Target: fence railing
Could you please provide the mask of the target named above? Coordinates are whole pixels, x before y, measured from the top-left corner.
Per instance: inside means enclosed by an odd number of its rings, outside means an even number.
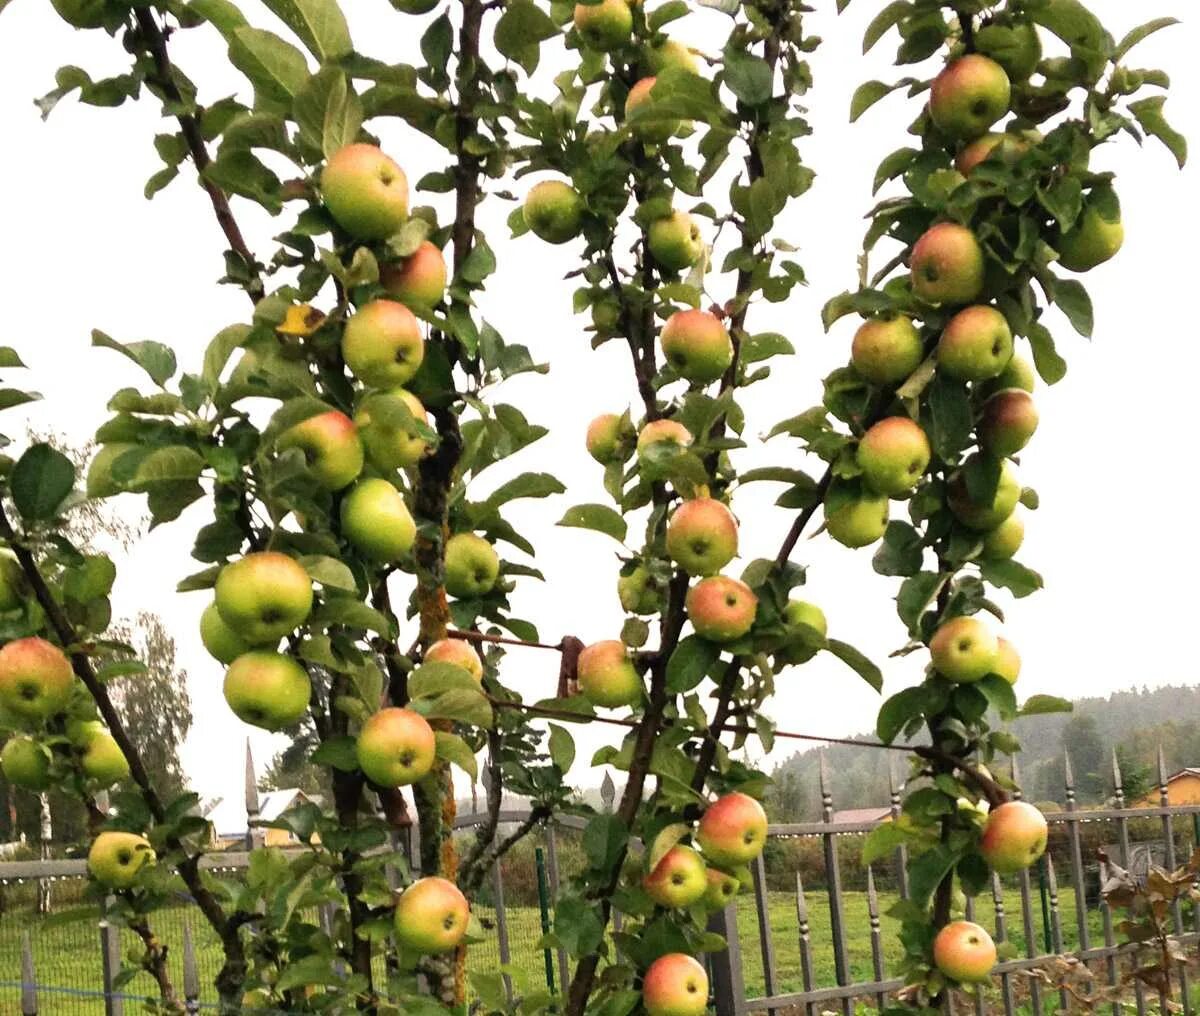
[[[767,851],[753,864],[751,889],[712,918],[711,929],[726,937],[728,950],[708,955],[714,1012],[721,1016],[757,1013],[815,1016],[831,1011],[852,1016],[859,1005],[880,1009],[902,984],[894,975],[901,949],[889,908],[909,895],[903,848],[889,861],[866,867],[860,863],[861,840],[879,821],[836,821],[827,765],[821,760],[822,821],[770,825]],[[1112,808],[1080,809],[1068,759],[1064,811],[1048,813],[1051,847],[1037,867],[1004,880],[994,875],[990,894],[966,902],[966,917],[991,928],[997,941],[1013,943],[1017,956],[999,965],[988,993],[957,999],[957,1012],[1041,1015],[1067,1006],[1067,996],[1026,973],[1057,955],[1070,953],[1086,963],[1098,984],[1121,984],[1131,947],[1118,942],[1114,918],[1099,893],[1105,867],[1097,856],[1099,846],[1122,867],[1138,872],[1152,862],[1170,868],[1200,841],[1200,805],[1170,805],[1165,767],[1159,755],[1158,807],[1126,807],[1120,772],[1114,762]],[[543,985],[560,991],[571,975],[566,951],[538,948],[560,888],[560,851],[576,845],[584,819],[559,815],[539,833],[531,862],[536,866],[537,908],[527,894],[532,877],[515,886],[511,867],[497,863],[476,908],[493,940],[471,948],[474,969],[511,969],[506,985],[511,997]],[[112,988],[119,966],[121,932],[103,921],[86,923],[68,948],[35,921],[23,922],[0,916],[0,1012],[17,991],[22,1016],[34,1016],[48,985],[76,993],[70,1007],[58,993],[41,1011],[74,1016],[137,1010]],[[212,981],[220,962],[219,948],[183,896],[179,906],[155,915],[155,931],[168,945],[173,974],[193,1013],[213,1003]],[[49,879],[66,888],[85,878],[84,860],[0,862],[0,903],[18,887]],[[1173,906],[1173,931],[1192,956],[1200,955],[1200,907]],[[1168,1011],[1164,1001],[1135,979],[1129,987],[1129,1003],[1139,1014]],[[1172,971],[1171,983],[1185,1016],[1199,1011],[1185,964]],[[210,854],[203,865],[235,879],[248,863],[248,852]],[[466,831],[486,820],[480,813],[459,815],[455,828]],[[63,984],[56,958],[72,955],[72,984]],[[522,822],[529,812],[517,808],[500,813],[501,826]],[[890,789],[890,817],[900,813],[901,789],[893,776]],[[606,808],[613,806],[614,788],[607,780],[601,797]]]

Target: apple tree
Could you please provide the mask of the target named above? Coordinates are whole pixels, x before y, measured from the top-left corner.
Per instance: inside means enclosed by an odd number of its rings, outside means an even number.
[[[913,737],[917,781],[900,817],[867,842],[871,857],[908,845],[912,896],[901,908],[907,984],[898,1011],[928,1010],[948,986],[985,977],[997,958],[985,931],[955,920],[956,892],[977,893],[993,871],[1021,871],[1045,849],[1045,821],[987,766],[1019,745],[992,721],[1015,716],[1019,656],[983,616],[1003,617],[987,587],[1028,595],[1041,579],[1015,558],[1034,493],[1021,487],[1013,461],[1037,427],[1033,370],[1052,384],[1066,371],[1044,317],[1053,306],[1086,335],[1093,314],[1079,274],[1116,255],[1122,232],[1113,175],[1090,167],[1092,149],[1123,134],[1157,136],[1183,162],[1184,143],[1162,117],[1162,73],[1126,67],[1129,49],[1169,21],[1150,22],[1118,44],[1077,0],[888,4],[870,25],[869,46],[897,28],[900,65],[946,57],[936,76],[862,85],[851,104],[855,119],[892,90],[927,96],[907,146],[883,159],[876,182],[904,187],[873,210],[857,288],[827,303],[824,324],[860,315],[847,366],[825,379],[823,403],[773,428],[798,442],[773,466],[741,469],[747,391],[792,350],[787,337],[755,327],[756,308],[789,300],[805,276],[776,220],[813,182],[800,154],[810,132],[800,103],[812,85],[802,2],[715,3],[726,29],[703,58],[664,31],[689,5],[393,0],[400,28],[420,27],[420,63],[391,63],[359,52],[336,0],[267,0],[272,28],[254,26],[230,0],[52,0],[70,25],[115,36],[131,59],[127,74],[101,80],[65,67],[43,110],[69,94],[103,107],[148,94],[172,126],[154,142],[165,165],[145,186],[153,195],[191,163],[226,243],[222,283],[245,291],[248,315],[215,335],[199,363],[180,365],[168,344],[92,338],[143,369],[147,383],[115,393],[81,492],[71,461],[39,442],[6,460],[0,534],[15,556],[5,560],[0,685],[8,779],[69,784],[90,806],[95,897],[139,935],[165,1011],[182,1011],[153,918],[181,881],[222,943],[217,987],[226,1012],[252,1002],[296,1012],[464,1012],[466,948],[481,932],[469,903],[502,853],[557,811],[585,814],[584,865],[557,904],[553,937],[575,960],[565,1012],[702,1014],[709,992],[701,955],[723,948],[719,918],[765,843],[764,776],[738,754],[751,737],[771,749],[774,675],[829,651],[878,689],[882,673],[847,642],[829,637],[821,607],[796,596],[806,571],[791,558],[820,511],[827,535],[852,549],[876,544],[875,569],[903,580],[896,601],[910,651],[930,654],[926,680],[886,700],[877,722],[881,750]],[[244,880],[223,882],[201,867],[205,830],[189,794],[163,801],[121,723],[106,682],[141,668],[130,647],[106,634],[112,562],[74,547],[63,522],[84,499],[143,494],[154,525],[173,525],[197,502],[207,511],[181,591],[212,590],[200,627],[206,649],[226,666],[225,699],[242,722],[305,739],[333,789],[328,807],[299,806],[280,820],[308,849],[253,851]],[[485,316],[496,257],[476,214],[532,177],[511,229],[580,252],[572,300],[594,342],[627,346],[639,403],[596,419],[586,437],[612,503],[571,506],[561,524],[601,532],[623,545],[613,588],[628,618],[606,641],[541,644],[536,623],[510,613],[509,593],[538,571],[500,554],[537,546],[511,522],[513,501],[565,493],[558,477],[524,471],[480,497],[475,479],[547,433],[501,392],[507,377],[544,368]],[[627,775],[616,812],[600,815],[569,799],[574,722],[625,732],[592,760]],[[211,102],[171,58],[173,35],[218,32],[253,98]],[[737,491],[753,482],[781,483],[778,554],[738,567]],[[560,654],[559,694],[532,704],[503,684],[500,663],[510,641]],[[445,152],[442,166],[414,182],[371,132],[386,124],[421,134]],[[452,765],[475,779],[480,754],[489,770],[487,819],[459,854]],[[281,217],[274,251],[252,251],[237,221],[240,201]],[[501,836],[499,807],[505,790],[531,800],[529,820]],[[474,986],[488,1012],[510,1007],[486,972]],[[417,820],[420,844],[412,871],[397,844]],[[129,770],[107,816],[95,798]],[[527,997],[521,1012],[561,1008],[551,997]],[[868,259],[886,241],[890,260],[872,275]],[[310,916],[324,904],[336,915],[328,928]],[[9,388],[7,406],[33,397]]]

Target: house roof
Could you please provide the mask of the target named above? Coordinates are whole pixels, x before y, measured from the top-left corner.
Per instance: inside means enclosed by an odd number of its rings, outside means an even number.
[[[234,798],[221,798],[214,803],[205,816],[213,826],[217,836],[223,838],[244,836],[247,830],[247,818],[244,801]],[[320,804],[320,797],[311,797],[298,788],[292,788],[259,793],[259,821],[272,822],[294,804],[309,801]]]
[[[891,814],[891,808],[885,807],[840,810],[833,813],[832,821],[836,823],[861,823],[881,820]]]
[[[1190,776],[1200,778],[1200,768],[1194,767],[1185,767],[1170,775],[1167,779],[1168,783],[1185,776]]]

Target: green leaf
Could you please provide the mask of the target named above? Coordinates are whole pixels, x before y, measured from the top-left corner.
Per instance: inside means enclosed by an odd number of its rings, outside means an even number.
[[[1118,62],[1135,46],[1151,35],[1165,28],[1180,24],[1178,19],[1171,17],[1161,17],[1145,23],[1129,31],[1116,47],[1113,54],[1113,61]]]
[[[451,688],[431,699],[425,698],[414,701],[413,708],[419,711],[428,719],[447,719],[482,728],[490,728],[494,721],[491,705],[476,684],[473,689],[461,688]]]
[[[478,768],[476,756],[466,742],[460,737],[452,733],[441,731],[435,731],[436,756],[460,767],[474,782],[478,776]]]
[[[1020,709],[1019,716],[1030,716],[1073,711],[1073,703],[1068,700],[1059,697],[1048,695],[1034,695],[1029,698]]]
[[[336,0],[263,0],[264,4],[291,29],[313,55],[323,63],[348,55],[353,47],[347,23]]]
[[[861,864],[870,865],[888,858],[899,848],[907,842],[908,837],[904,829],[895,822],[883,822],[875,827],[867,836],[861,847]]]
[[[235,324],[221,330],[210,341],[204,354],[202,377],[210,387],[215,387],[231,355],[247,341],[253,329],[248,324]]]
[[[862,51],[864,55],[869,52],[884,34],[913,10],[913,4],[908,0],[893,0],[873,18],[865,30],[862,47]]]
[[[233,32],[242,27],[247,27],[248,23],[244,16],[231,0],[189,0],[188,9],[191,13],[198,15],[211,24],[224,36],[227,42],[231,40]]]
[[[604,927],[597,913],[597,905],[576,897],[569,897],[559,901],[555,907],[554,922],[554,932],[558,941],[570,955],[581,956],[596,952],[604,940]]]
[[[887,699],[881,707],[877,717],[876,732],[880,740],[890,745],[909,722],[922,716],[927,703],[927,693],[923,687],[917,686],[904,689]]]
[[[229,48],[230,61],[252,82],[258,94],[281,103],[289,104],[301,91],[309,77],[307,62],[302,52],[278,36],[268,31],[246,27],[234,30]]]
[[[1162,111],[1165,100],[1165,96],[1156,96],[1128,103],[1129,109],[1146,133],[1156,138],[1165,145],[1175,158],[1180,168],[1185,165],[1187,158],[1187,142],[1185,137],[1174,129],[1166,120]]]
[[[357,591],[357,584],[353,574],[347,565],[335,558],[325,555],[308,555],[299,558],[299,562],[313,580],[324,587],[353,593]]]
[[[1102,48],[1106,34],[1102,24],[1079,0],[1049,0],[1044,3],[1032,6],[1029,13],[1033,21],[1047,29],[1073,48],[1079,47],[1097,52]]]
[[[875,571],[881,575],[906,577],[914,575],[920,571],[924,555],[921,535],[908,523],[897,520],[893,520],[888,523],[883,540],[873,557],[872,564]]]
[[[194,480],[201,475],[206,465],[205,460],[195,450],[185,446],[169,446],[155,449],[137,462],[132,475],[122,483],[123,488],[136,492],[149,492],[159,487]]]
[[[876,691],[881,693],[883,681],[882,674],[879,668],[857,649],[847,643],[834,639],[827,639],[825,649],[852,669]]]
[[[1028,329],[1028,337],[1030,342],[1036,368],[1041,378],[1049,385],[1057,384],[1067,373],[1067,362],[1057,353],[1052,335],[1042,324],[1036,322]]]
[[[943,459],[954,461],[958,455],[971,441],[973,418],[969,395],[965,385],[938,372],[928,387],[929,406],[933,423],[930,436],[934,450]]]
[[[524,498],[544,498],[552,495],[564,493],[566,488],[557,478],[545,473],[524,473],[503,484],[488,497],[485,503],[495,509],[513,500]]]
[[[739,349],[739,358],[742,363],[748,364],[764,360],[777,355],[794,354],[794,346],[786,337],[779,333],[767,332],[747,336],[743,339]]]
[[[724,59],[724,82],[741,103],[751,107],[761,105],[772,97],[773,75],[770,65],[762,58],[738,49],[731,49],[726,51]]]
[[[1054,302],[1068,319],[1077,332],[1085,337],[1090,337],[1093,331],[1094,317],[1092,302],[1086,289],[1079,281],[1072,279],[1058,279],[1054,286]]]
[[[987,699],[989,704],[1003,720],[1007,721],[1015,718],[1017,711],[1017,701],[1011,684],[1001,676],[993,675],[988,675],[974,685]]]
[[[696,635],[690,635],[679,642],[668,661],[666,675],[667,690],[674,694],[686,692],[696,687],[707,675],[719,657],[719,647]]]
[[[1023,598],[1042,588],[1044,583],[1041,575],[1013,560],[982,562],[980,568],[982,578],[988,583],[1009,589],[1016,598]]]
[[[315,609],[310,619],[311,627],[316,630],[333,625],[341,625],[349,628],[374,631],[386,637],[395,637],[394,625],[387,617],[355,597],[329,595],[327,586],[327,594],[322,604]]]
[[[852,97],[850,109],[850,121],[854,122],[865,112],[880,100],[898,89],[910,86],[915,82],[912,78],[906,78],[891,84],[876,80],[865,82],[856,89]]]
[[[522,66],[530,75],[536,68],[539,56],[539,43],[559,35],[559,27],[543,10],[530,0],[511,0],[496,25],[493,40],[498,51]]]
[[[576,756],[576,747],[572,736],[566,729],[554,723],[549,723],[549,731],[548,748],[551,760],[564,774],[571,768]]]
[[[0,346],[0,368],[24,368],[25,366],[16,350],[11,347],[5,346]]]
[[[311,146],[328,157],[356,139],[361,128],[364,114],[361,101],[340,69],[325,68],[308,80],[295,99],[293,113],[302,138]]]
[[[22,518],[28,521],[40,521],[52,518],[72,489],[75,481],[75,467],[65,455],[44,442],[32,445],[17,461],[10,476],[10,488],[13,501]]]
[[[310,761],[316,765],[331,766],[341,771],[353,771],[358,768],[355,738],[345,735],[330,738],[321,744],[310,756]]]
[[[122,344],[99,330],[92,330],[92,345],[96,347],[112,349],[127,357],[139,366],[161,387],[172,377],[177,368],[175,354],[169,347],[161,343],[149,341]]]
[[[571,507],[557,524],[561,526],[590,529],[603,533],[623,543],[627,534],[626,522],[619,513],[605,505],[597,504],[584,504]]]
[[[582,842],[585,854],[592,868],[601,871],[607,871],[619,858],[628,840],[629,830],[625,823],[615,814],[598,814],[590,820],[583,833]]]

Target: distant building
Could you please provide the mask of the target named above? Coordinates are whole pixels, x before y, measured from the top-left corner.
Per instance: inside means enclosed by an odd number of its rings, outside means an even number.
[[[245,803],[236,799],[219,798],[207,811],[205,817],[210,824],[212,847],[217,850],[237,850],[245,847],[248,823]],[[320,795],[307,795],[301,790],[293,788],[259,793],[259,822],[272,822],[293,806],[308,802],[319,806],[322,802]],[[299,842],[289,830],[274,828],[260,828],[256,826],[262,845],[280,847],[297,846]]]
[[[875,807],[871,808],[839,810],[833,813],[832,819],[833,823],[850,824],[861,824],[881,821],[891,816],[891,807]]]
[[[1169,806],[1194,805],[1200,804],[1200,768],[1188,767],[1180,770],[1167,778],[1167,793]],[[1157,807],[1161,803],[1159,787],[1155,788],[1132,804],[1136,807]]]

